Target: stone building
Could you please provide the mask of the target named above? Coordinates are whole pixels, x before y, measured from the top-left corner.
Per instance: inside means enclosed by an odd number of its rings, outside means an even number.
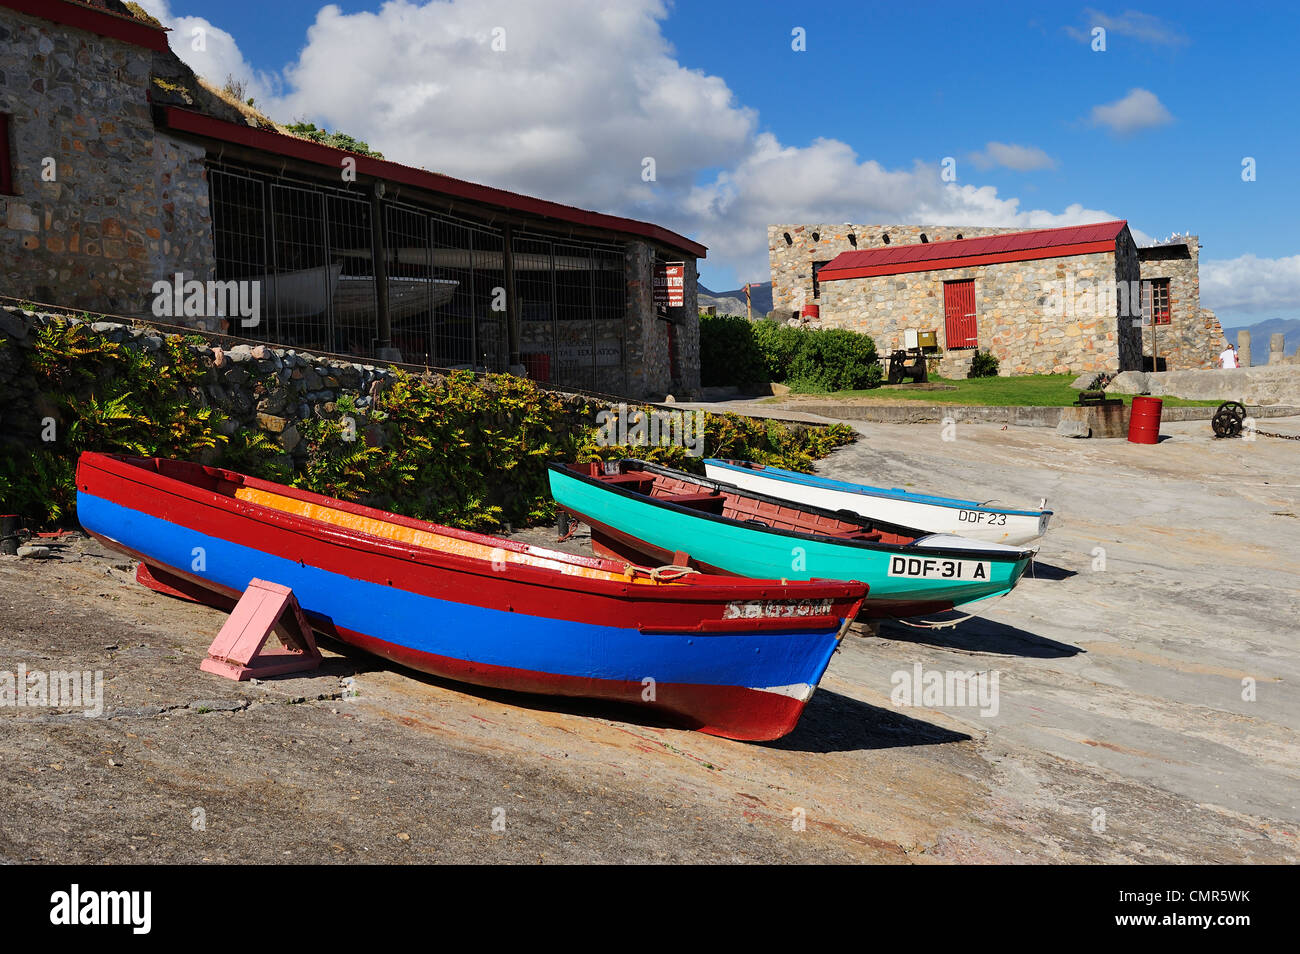
[[[0,296],[133,317],[271,342],[307,351],[502,371],[513,369],[558,386],[638,397],[698,391],[699,365],[696,263],[706,248],[657,225],[562,205],[335,148],[287,132],[235,97],[203,82],[170,51],[165,30],[136,17],[118,0],[0,0]],[[680,304],[656,301],[656,278],[678,263],[684,280]]]
[[[775,225],[768,229],[774,311],[784,318],[815,310],[820,325],[852,328],[872,334],[881,352],[903,346],[906,329],[934,330],[945,353],[943,374],[963,377],[974,349],[988,349],[999,358],[1001,374],[1119,370],[1151,366],[1155,354],[1161,368],[1212,367],[1224,345],[1223,333],[1213,312],[1200,308],[1196,236],[1178,236],[1163,244],[1137,249],[1124,222],[1078,227],[1113,232],[1109,237],[1054,229],[1028,231],[998,227],[903,225]],[[949,335],[948,309],[957,309],[966,293],[973,297],[974,326]],[[864,258],[863,252],[880,259],[872,274],[851,274],[844,267]],[[988,244],[994,236],[1006,236],[1005,242]],[[1097,246],[1082,253],[1075,245]]]

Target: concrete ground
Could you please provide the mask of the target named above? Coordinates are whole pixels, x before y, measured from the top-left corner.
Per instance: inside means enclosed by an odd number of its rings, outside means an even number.
[[[103,669],[105,714],[0,707],[0,861],[114,862],[699,861],[790,862],[1296,862],[1300,810],[1300,649],[1293,628],[1300,615],[1300,443],[1280,440],[1214,441],[1206,422],[1167,424],[1159,446],[1061,439],[1048,429],[960,423],[947,441],[941,425],[854,424],[862,438],[821,464],[830,476],[1029,505],[1046,495],[1056,515],[1031,578],[975,618],[938,631],[887,623],[876,637],[855,626],[793,735],[772,744],[737,743],[655,724],[633,710],[472,690],[399,669],[331,643],[327,665],[314,675],[235,684],[197,670],[224,614],[157,595],[132,582],[129,563],[86,540],[58,544],[50,561],[0,558],[0,671]],[[997,714],[971,707],[904,705],[891,698],[897,673],[997,672]],[[1262,423],[1270,431],[1300,434],[1300,417]],[[553,543],[553,530],[526,534]]]

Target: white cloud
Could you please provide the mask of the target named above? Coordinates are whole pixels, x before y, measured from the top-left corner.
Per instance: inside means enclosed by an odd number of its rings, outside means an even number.
[[[1189,43],[1188,37],[1176,28],[1153,15],[1131,10],[1115,17],[1087,8],[1084,13],[1087,26],[1086,30],[1067,26],[1066,31],[1075,38],[1083,42],[1092,42],[1091,31],[1093,27],[1103,27],[1110,33],[1155,45],[1180,46]]]
[[[978,169],[985,170],[1000,166],[1018,171],[1029,171],[1055,168],[1059,163],[1039,147],[1003,143],[990,141],[982,151],[970,153],[969,158]]]
[[[1224,260],[1204,260],[1200,262],[1200,292],[1203,305],[1217,311],[1275,315],[1300,309],[1300,255],[1270,259],[1248,254],[1234,259]]]
[[[219,87],[224,86],[228,78],[244,82],[247,96],[254,97],[260,103],[270,97],[275,85],[274,77],[264,72],[255,70],[244,58],[233,36],[202,17],[174,16],[171,12],[168,0],[139,0],[141,7],[171,30],[168,36],[171,50],[198,75]]]
[[[796,147],[759,130],[757,113],[741,104],[721,77],[681,66],[660,28],[668,10],[663,0],[574,0],[546,4],[525,0],[446,0],[434,3],[389,0],[377,12],[344,13],[334,4],[320,9],[297,59],[277,75],[254,74],[227,33],[210,26],[206,59],[177,41],[176,53],[219,84],[228,73],[248,78],[259,106],[279,121],[307,120],[360,137],[395,161],[562,202],[656,222],[711,246],[707,264],[714,274],[729,272],[738,280],[764,280],[768,274],[766,230],[769,223],[830,221],[1043,227],[1113,219],[1114,214],[1073,205],[1059,212],[1020,209],[1018,199],[1000,197],[994,187],[945,183],[936,164],[894,170],[858,156],[845,142],[824,138]],[[192,18],[171,18],[165,0],[146,0],[145,7],[185,37]],[[1003,159],[1024,163],[1032,147],[1006,147]],[[641,179],[645,157],[655,159],[656,182]],[[494,51],[493,40],[504,37],[505,50]]]
[[[1143,129],[1156,127],[1173,121],[1173,117],[1154,93],[1142,88],[1134,88],[1124,97],[1114,102],[1093,107],[1091,114],[1091,123],[1095,126],[1105,126],[1118,135],[1129,135]]]

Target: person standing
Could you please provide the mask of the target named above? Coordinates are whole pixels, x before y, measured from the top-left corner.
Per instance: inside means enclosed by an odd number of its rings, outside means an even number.
[[[1226,369],[1234,369],[1239,367],[1237,353],[1235,346],[1229,346],[1223,351],[1219,357],[1220,367]]]

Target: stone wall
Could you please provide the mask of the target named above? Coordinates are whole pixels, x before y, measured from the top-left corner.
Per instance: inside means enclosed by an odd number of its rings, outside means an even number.
[[[974,278],[979,348],[991,351],[999,360],[1000,375],[1124,370],[1139,367],[1135,328],[1123,326],[1115,310],[1092,309],[1049,319],[1044,316],[1049,304],[1049,282],[1064,283],[1069,275],[1077,281],[1109,284],[1119,275],[1136,280],[1137,263],[1135,246],[1124,254],[1102,253],[1058,258],[833,281],[822,284],[820,323],[823,327],[843,327],[871,335],[881,353],[903,346],[905,329],[937,330],[939,347],[947,349],[944,315],[944,282]]]
[[[946,241],[962,237],[969,238],[1020,230],[1015,228],[952,226],[823,224],[819,225],[776,225],[768,227],[769,255],[773,288],[773,310],[781,314],[798,313],[805,304],[817,304],[819,299],[813,296],[812,267],[814,262],[829,261],[844,251],[920,243],[922,234],[929,241]]]
[[[1222,327],[1213,312],[1200,306],[1199,291],[1199,240],[1197,236],[1189,235],[1168,244],[1146,247],[1140,250],[1142,280],[1169,279],[1170,291],[1170,323],[1146,330],[1144,337],[1144,353],[1151,356],[1154,350],[1170,370],[1217,367],[1218,357],[1227,344]]]
[[[207,361],[200,404],[221,409],[230,419],[225,433],[256,429],[268,433],[290,457],[305,454],[297,424],[308,418],[332,416],[338,398],[349,393],[363,410],[393,374],[387,366],[340,361],[264,345],[237,345],[227,350],[196,343],[193,348]],[[0,408],[0,440],[8,444],[37,445],[41,431],[41,419],[50,410],[41,406],[30,379],[19,376],[23,351],[31,348],[38,329],[48,321],[63,320],[79,324],[79,319],[0,307]],[[91,329],[111,341],[149,353],[162,349],[162,334],[150,328],[105,321],[91,323]]]
[[[157,132],[151,120],[148,98],[154,54],[140,47],[0,8],[0,112],[10,113],[14,196],[0,196],[0,294],[130,315],[149,312],[153,283],[181,271],[188,278],[208,279],[213,253],[202,149]],[[53,172],[52,182],[42,177],[45,170]]]
[[[1174,396],[1191,400],[1235,401],[1251,405],[1285,405],[1300,406],[1300,364],[1276,364],[1248,368],[1172,371],[1157,373],[1131,372],[1111,381],[1107,389],[1116,393],[1148,393],[1154,396]]]
[[[628,289],[626,339],[628,395],[648,398],[672,394],[678,398],[693,398],[700,393],[700,368],[697,265],[694,260],[677,254],[670,260],[685,262],[684,306],[672,315],[677,356],[678,378],[674,380],[669,352],[668,321],[658,316],[654,301],[653,279],[655,262],[663,257],[651,244],[639,241],[627,243],[625,264]]]
[[[1023,227],[976,227],[972,226],[811,224],[807,225],[775,225],[768,228],[769,256],[773,286],[773,307],[780,318],[799,313],[805,304],[830,305],[822,285],[821,296],[814,297],[813,263],[828,262],[844,251],[921,243],[923,235],[929,243],[1022,231]],[[1213,313],[1199,306],[1198,237],[1186,235],[1181,243],[1138,249],[1135,262],[1117,262],[1117,270],[1128,276],[1120,280],[1170,278],[1171,324],[1158,327],[1155,346],[1170,369],[1214,367],[1225,344],[1222,329]],[[1124,334],[1124,353],[1120,358],[1120,367],[1139,367],[1142,353],[1151,354],[1150,330],[1139,343],[1139,335]],[[1076,281],[1089,277],[1077,272]],[[1013,338],[1020,331],[1011,329]],[[1128,352],[1137,349],[1135,358]]]
[[[1140,314],[1140,301],[1141,255],[1129,231],[1126,227],[1117,238],[1114,260],[1115,267],[1112,279],[1117,293],[1113,311],[1107,310],[1105,320],[1114,322],[1113,326],[1117,331],[1117,364],[1101,367],[1094,364],[1082,365],[1076,370],[1083,371],[1105,370],[1110,371],[1124,371],[1142,368],[1142,330],[1140,322],[1134,320],[1135,315]],[[1129,298],[1127,302],[1121,300],[1117,292],[1122,289],[1129,289]],[[1133,301],[1133,291],[1137,287],[1138,302]],[[1097,299],[1094,295],[1094,308],[1098,308]],[[1080,280],[1076,277],[1076,288]]]

